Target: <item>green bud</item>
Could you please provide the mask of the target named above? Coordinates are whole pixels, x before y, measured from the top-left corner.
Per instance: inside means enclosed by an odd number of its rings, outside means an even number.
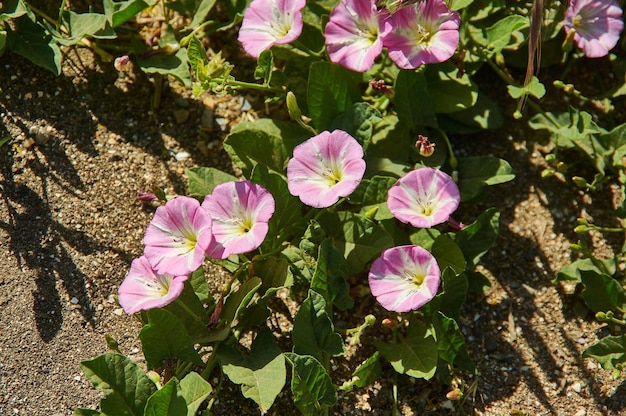
[[[599,321],[603,322],[607,320],[607,317],[605,312],[600,311],[596,313],[595,318]]]
[[[301,119],[302,114],[299,108],[297,101],[297,99],[294,94],[290,91],[287,94],[286,98],[286,102],[289,114],[292,119],[297,121]]]
[[[574,228],[574,232],[578,234],[583,234],[587,232],[589,228],[588,227],[587,225],[580,225]]]
[[[365,213],[365,217],[368,219],[373,220],[379,208],[380,207],[376,206],[370,209]]]
[[[146,374],[150,380],[154,382],[158,389],[162,388],[161,387],[161,378],[159,374],[156,371],[152,370],[151,370],[146,373]]]
[[[564,82],[559,80],[555,80],[554,82],[553,80],[553,86],[554,86],[559,89],[560,89],[564,88],[565,84]]]
[[[590,186],[584,178],[578,176],[574,176],[571,178],[575,185],[579,187],[580,188],[587,188]]]
[[[113,336],[109,334],[105,334],[105,340],[108,348],[119,353],[120,353],[119,348],[118,342],[117,341]]]
[[[376,317],[374,315],[370,314],[365,317],[365,324],[369,326],[373,325],[376,321]]]
[[[550,177],[554,175],[555,173],[555,171],[551,169],[544,169],[541,173],[541,177],[544,178]]]
[[[513,114],[513,118],[517,120],[518,120],[522,119],[523,115],[520,110],[516,110]]]
[[[551,163],[555,162],[556,160],[556,156],[553,154],[551,153],[545,156],[545,158],[546,162]]]
[[[584,218],[577,218],[577,220],[576,220],[578,225],[587,225],[589,224],[587,220]]]
[[[567,171],[568,169],[568,165],[563,162],[558,162],[556,166],[558,172],[563,173]]]

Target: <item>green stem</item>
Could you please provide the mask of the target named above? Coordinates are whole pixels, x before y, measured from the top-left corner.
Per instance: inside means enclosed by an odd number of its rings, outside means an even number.
[[[199,316],[193,311],[179,298],[177,298],[174,302],[184,310],[190,316],[197,322],[202,326],[206,326],[206,322],[203,321],[200,316]]]
[[[190,33],[184,37],[180,40],[180,46],[182,47],[186,47],[196,33],[208,26],[215,23],[216,22],[212,20],[208,20],[197,27]]]
[[[317,57],[318,58],[322,58],[323,56],[323,52],[316,52],[312,50],[306,46],[299,40],[295,40],[295,41],[291,43],[292,46],[311,56]]]
[[[230,87],[236,88],[240,88],[251,89],[266,92],[270,92],[278,94],[282,94],[285,92],[282,88],[274,87],[242,81],[230,80],[225,80],[222,78],[213,78],[212,81],[226,85]]]
[[[449,155],[449,161],[453,171],[456,171],[458,166],[458,162],[454,154],[449,138],[446,133],[442,130],[438,128],[435,129],[443,136],[443,137],[445,141],[446,145]]]

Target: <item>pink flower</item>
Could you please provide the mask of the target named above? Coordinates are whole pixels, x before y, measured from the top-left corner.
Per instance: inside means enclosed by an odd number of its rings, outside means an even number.
[[[200,207],[200,203],[194,198],[183,196],[179,196],[170,200],[163,206],[157,208],[154,218],[148,226],[144,236],[144,254],[156,272],[160,274],[168,274],[176,276],[189,274],[197,269],[202,263],[211,240],[211,219],[207,212]]]
[[[206,196],[202,206],[212,218],[213,222],[212,232],[213,238],[208,253],[213,258],[224,259],[233,254],[240,254],[252,251],[259,247],[265,238],[269,228],[268,223],[275,210],[275,202],[273,196],[264,188],[249,181],[227,182],[216,186],[211,194]]]
[[[388,50],[389,56],[401,69],[414,69],[424,64],[443,62],[453,56],[459,41],[459,33],[460,15],[448,9],[444,0],[428,0],[418,2],[401,8],[389,18],[389,22],[393,29],[383,37],[383,44]]]
[[[301,9],[306,5],[306,0],[253,0],[244,13],[243,21],[238,38],[246,52],[257,59],[261,53],[276,44],[287,44],[297,39],[302,32],[303,24]]]
[[[419,246],[407,246],[394,247],[383,251],[380,257],[373,262],[368,276],[369,284],[372,293],[383,307],[389,311],[404,312],[415,310],[427,303],[435,296],[440,285],[440,269],[433,255],[425,249]]]
[[[446,221],[451,214],[456,210],[460,202],[460,193],[456,184],[450,176],[440,170],[431,168],[420,168],[410,172],[401,178],[389,189],[387,204],[392,214],[403,223],[409,223],[416,228],[428,228]]]
[[[184,283],[187,279],[187,275],[174,276],[170,274],[157,274],[152,268],[147,258],[143,256],[132,261],[129,273],[118,289],[119,302],[126,313],[131,314],[144,310],[163,307],[175,300],[183,290]]]
[[[392,27],[385,23],[389,15],[385,10],[378,11],[374,0],[342,0],[332,11],[325,29],[325,41],[330,60],[354,71],[364,72],[372,68],[375,58],[379,56],[383,47],[382,38]]]
[[[311,138],[295,147],[292,158],[288,163],[287,170],[288,188],[291,194],[299,197],[304,204],[317,208],[329,207],[338,201],[340,197],[348,196],[356,189],[364,174],[366,166],[361,145],[349,134],[339,129],[332,132],[325,131]]]
[[[575,30],[574,39],[578,46],[587,57],[594,58],[605,56],[617,43],[624,25],[622,18],[622,10],[615,0],[571,0],[570,5],[566,11],[564,22],[564,27],[565,31]]]

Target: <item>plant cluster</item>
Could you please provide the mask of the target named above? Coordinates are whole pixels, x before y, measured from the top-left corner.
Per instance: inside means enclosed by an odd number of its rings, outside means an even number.
[[[540,103],[547,90],[533,74],[534,52],[542,45],[549,63],[567,63],[567,72],[575,60],[608,56],[617,73],[625,73],[626,62],[609,52],[618,44],[623,28],[622,9],[615,0],[576,0],[542,10],[539,2],[451,0],[241,0],[162,1],[154,0],[102,1],[102,12],[75,13],[62,3],[55,19],[22,0],[0,2],[0,51],[7,48],[59,74],[62,46],[82,44],[93,48],[122,71],[131,59],[145,72],[175,77],[197,95],[206,92],[221,94],[248,88],[263,92],[269,101],[284,103],[290,120],[268,118],[237,124],[224,141],[224,148],[243,174],[238,178],[210,167],[188,169],[189,194],[166,198],[162,192],[141,194],[141,199],[160,203],[144,235],[144,255],[134,260],[119,290],[119,304],[145,324],[139,334],[148,372],[123,354],[114,338],[107,338],[112,351],[80,364],[89,380],[104,393],[99,410],[76,408],[75,415],[209,415],[226,376],[266,413],[280,393],[288,388],[300,413],[307,415],[329,414],[339,391],[368,386],[378,379],[386,362],[399,374],[430,381],[433,377],[450,386],[452,398],[459,399],[471,392],[468,381],[475,371],[458,321],[468,291],[482,292],[489,282],[475,267],[497,238],[499,212],[492,207],[464,224],[454,217],[458,209],[479,197],[484,187],[508,182],[515,178],[509,163],[491,155],[458,158],[448,137],[498,128],[504,120],[499,108],[472,79],[483,66],[488,66],[505,81],[511,99],[519,99],[518,119],[525,101],[537,114],[528,121],[533,129],[548,131],[556,146],[544,176],[566,172],[561,155],[578,149],[599,172],[590,180],[575,175],[571,180],[588,191],[616,182],[625,201],[626,124],[601,128],[587,112],[572,107],[564,113],[542,112]],[[575,247],[583,256],[561,271],[555,280],[574,280],[584,285],[583,299],[602,321],[623,325],[626,301],[620,274],[626,247],[612,259],[596,259],[582,242]],[[237,28],[243,50],[258,61],[253,80],[237,80],[231,73],[235,64],[206,49],[202,40],[207,34]],[[359,348],[373,325],[383,325],[387,335],[374,340],[375,352],[344,381],[333,374],[333,361],[342,359],[348,348]],[[606,338],[584,352],[618,374],[626,357],[626,334]],[[111,43],[126,29],[139,26],[137,17],[157,11],[166,18],[157,42],[146,42],[138,30],[112,55]],[[618,87],[598,97],[586,98],[571,85],[556,82],[556,86],[581,101],[600,100],[610,109],[611,100],[626,94],[625,78]],[[208,261],[227,269],[232,277],[221,290],[211,291],[204,265]],[[379,305],[352,328],[345,327],[345,316],[372,296]],[[614,212],[621,226],[605,228],[581,219],[576,231],[624,231],[625,203]],[[529,67],[525,82],[515,81],[507,66],[521,62]],[[289,331],[273,324],[272,315],[289,321]],[[173,16],[184,18],[176,27]]]

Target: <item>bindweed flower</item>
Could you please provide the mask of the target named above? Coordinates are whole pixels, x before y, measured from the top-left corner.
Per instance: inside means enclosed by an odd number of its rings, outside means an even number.
[[[440,269],[433,255],[425,249],[419,246],[412,246],[408,245],[394,247],[383,251],[380,257],[373,262],[368,277],[371,292],[385,309],[396,312],[406,312],[418,309],[428,302],[435,296],[440,285]]]
[[[159,274],[155,272],[146,257],[142,256],[134,260],[131,264],[130,271],[118,289],[118,299],[120,304],[126,313],[131,314],[144,310],[163,307],[175,300],[181,293],[183,289],[184,283],[187,279],[187,275],[175,276],[171,274]]]
[[[571,30],[575,30],[574,37],[574,41],[587,57],[594,58],[606,56],[608,53],[617,43],[624,25],[622,18],[622,10],[615,0],[571,0],[568,8],[565,13],[564,26],[565,32],[570,34]]]
[[[348,196],[356,189],[364,174],[366,167],[361,146],[352,136],[341,130],[335,130],[331,132],[325,131],[311,138],[295,147],[292,158],[288,163],[287,170],[288,188],[291,194],[299,197],[304,204],[317,208],[329,207],[338,201],[340,197]]]
[[[206,196],[202,206],[212,218],[213,222],[212,230],[213,238],[207,254],[213,258],[224,259],[233,254],[243,254],[254,250],[260,246],[265,238],[269,228],[268,223],[275,210],[275,202],[273,196],[263,187],[247,181],[227,182],[216,186],[211,194]]]
[[[393,29],[383,37],[383,44],[388,50],[389,56],[401,69],[414,69],[424,64],[437,63],[447,60],[454,54],[459,41],[459,31],[460,17],[458,13],[451,11],[443,0],[421,1],[402,7],[389,18],[389,22]]]
[[[303,24],[301,9],[305,6],[307,0],[253,0],[245,11],[242,24],[238,38],[246,52],[253,57],[258,58],[263,51],[269,49],[276,44],[287,44],[296,40],[302,32]]]
[[[416,141],[415,146],[418,150],[419,154],[425,157],[430,157],[434,153],[435,147],[435,143],[430,142],[428,137],[422,135],[418,135],[418,139]]]
[[[409,223],[416,228],[428,228],[447,221],[448,217],[456,210],[460,202],[460,193],[458,187],[451,177],[438,169],[428,168],[419,168],[408,173],[397,181],[389,190],[387,204],[392,214],[403,223]]]
[[[374,0],[342,0],[332,11],[325,29],[325,43],[331,61],[339,64],[353,71],[364,72],[372,68],[375,59],[381,54],[383,46],[382,37],[392,29],[386,22],[389,15],[386,10],[378,10]]]
[[[202,263],[211,240],[211,218],[196,199],[184,196],[179,196],[170,200],[163,206],[157,208],[154,218],[148,226],[144,236],[144,255],[158,274],[186,275],[196,270]]]

